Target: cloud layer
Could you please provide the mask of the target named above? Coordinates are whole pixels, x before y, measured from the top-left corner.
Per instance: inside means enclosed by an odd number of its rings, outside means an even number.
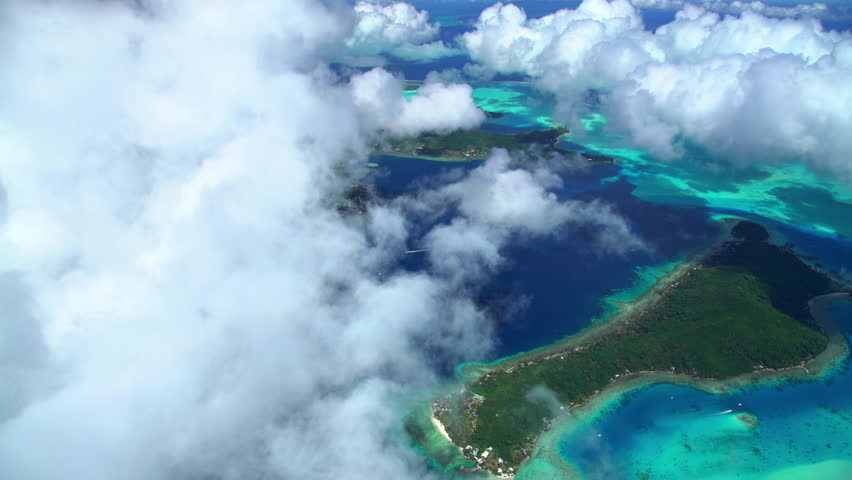
[[[356,25],[352,34],[346,41],[347,54],[354,57],[374,58],[386,54],[404,60],[432,60],[462,53],[436,39],[440,28],[439,24],[429,22],[429,14],[424,10],[419,11],[410,4],[402,2],[387,3],[376,1],[359,0],[354,7]]]
[[[465,85],[428,84],[410,103],[402,99],[400,81],[381,69],[341,79],[326,66],[346,49],[353,32],[352,10],[345,2],[304,0],[235,2],[198,0],[168,4],[30,2],[2,2],[3,40],[0,44],[0,261],[0,289],[5,315],[0,336],[0,479],[60,479],[429,478],[422,460],[401,443],[397,401],[434,383],[436,367],[484,355],[490,347],[490,321],[468,299],[469,290],[483,280],[464,260],[454,265],[449,259],[470,255],[491,270],[501,265],[501,250],[513,235],[544,235],[561,224],[594,221],[606,235],[635,241],[627,223],[602,204],[559,203],[549,192],[559,180],[550,173],[515,169],[503,152],[473,173],[435,191],[373,207],[367,217],[343,218],[334,209],[349,178],[339,175],[338,165],[363,163],[371,141],[383,133],[408,134],[473,126],[482,120]],[[395,267],[413,239],[409,222],[427,206],[438,211],[461,210],[425,234],[433,263],[419,274]]]
[[[431,380],[433,360],[424,356],[424,344],[445,361],[459,360],[456,352],[489,348],[487,323],[465,298],[453,294],[442,279],[425,274],[378,275],[404,251],[406,230],[397,211],[363,225],[341,219],[332,208],[342,186],[331,167],[363,156],[369,138],[386,125],[371,123],[352,85],[339,80],[323,66],[323,56],[333,56],[347,38],[345,4],[308,2],[256,2],[246,5],[194,1],[141,15],[116,4],[67,8],[55,3],[4,2],[3,85],[0,124],[3,200],[3,294],[7,319],[1,324],[0,477],[37,479],[78,478],[336,478],[364,474],[398,478],[423,475],[420,460],[391,440],[398,428],[392,397]],[[444,112],[470,108],[469,90],[436,88],[423,97],[429,108]],[[428,126],[405,123],[406,133],[433,127],[455,128],[451,120],[433,118]],[[394,100],[384,111],[406,116],[411,105]],[[474,331],[484,335],[461,351],[456,343]]]
[[[843,79],[852,77],[852,34],[825,31],[814,19],[771,19],[747,10],[737,17],[727,17],[687,4],[673,22],[652,32],[644,30],[637,10],[626,0],[586,0],[575,10],[563,10],[539,19],[530,19],[516,6],[498,4],[483,11],[473,31],[463,35],[462,42],[475,60],[502,73],[522,73],[538,78],[539,86],[554,92],[561,101],[563,111],[576,112],[589,88],[601,91],[613,125],[629,132],[637,144],[664,158],[682,155],[685,145],[693,143],[727,157],[749,162],[759,155],[761,161],[803,160],[840,176],[852,178],[852,166],[846,157],[852,146],[841,132],[852,129],[852,89]]]

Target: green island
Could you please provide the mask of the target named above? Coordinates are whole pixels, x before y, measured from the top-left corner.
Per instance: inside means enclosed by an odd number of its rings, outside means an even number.
[[[769,233],[760,225],[742,220],[732,229],[730,237],[681,269],[659,289],[649,292],[650,298],[628,314],[553,345],[481,367],[459,387],[443,394],[428,407],[431,423],[413,414],[406,423],[412,439],[424,446],[424,436],[438,432],[446,438],[451,449],[441,455],[456,462],[449,467],[463,471],[485,473],[504,478],[512,477],[530,456],[540,436],[560,417],[588,401],[613,383],[630,381],[643,375],[660,373],[703,380],[719,380],[766,374],[804,367],[829,346],[828,330],[812,317],[808,302],[815,297],[847,289],[800,260],[790,249],[769,243]],[[447,464],[433,454],[432,459],[447,469]]]
[[[560,138],[571,132],[566,128],[559,125],[552,128],[512,134],[488,132],[477,130],[457,131],[445,134],[425,133],[413,138],[391,138],[373,146],[374,153],[430,159],[438,159],[463,161],[484,160],[494,148],[502,148],[512,152],[523,151],[538,147],[544,152],[556,152],[566,155],[577,155],[583,157],[590,163],[614,163],[614,158],[590,152],[570,152],[556,146]],[[487,111],[485,115],[497,115]]]

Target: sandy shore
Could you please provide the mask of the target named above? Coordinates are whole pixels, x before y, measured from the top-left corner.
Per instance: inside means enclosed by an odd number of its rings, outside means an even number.
[[[436,418],[433,411],[430,411],[431,414],[430,417],[431,422],[434,426],[440,433],[445,438],[452,443],[453,442],[446,429],[442,422]]]

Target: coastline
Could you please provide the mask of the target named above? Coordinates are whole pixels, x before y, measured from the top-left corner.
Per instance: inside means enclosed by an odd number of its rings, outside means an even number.
[[[577,468],[559,453],[559,441],[573,429],[594,418],[620,401],[624,395],[653,385],[664,384],[682,385],[713,394],[729,394],[741,389],[799,379],[816,379],[827,376],[850,355],[850,346],[844,335],[835,327],[834,321],[827,312],[837,302],[852,302],[852,293],[833,293],[813,298],[810,302],[813,316],[829,334],[829,344],[823,352],[801,365],[779,370],[766,369],[722,380],[717,379],[695,378],[685,375],[666,372],[635,372],[621,377],[583,403],[571,407],[555,420],[552,428],[543,432],[536,441],[533,451],[529,458],[520,465],[514,478],[518,480],[580,480],[584,478]],[[437,432],[445,439],[452,442],[435,422],[431,422]],[[493,475],[485,471],[476,472],[491,479],[507,478]]]
[[[468,163],[484,161],[487,158],[468,158],[446,157],[438,157],[422,156],[410,154],[404,154],[393,152],[388,152],[376,151],[371,154],[399,158],[406,158],[423,160],[446,163]]]
[[[578,333],[536,349],[497,359],[489,363],[469,362],[460,364],[455,369],[457,380],[445,385],[428,397],[423,404],[423,426],[431,429],[430,435],[438,437],[456,447],[459,453],[463,452],[461,447],[454,444],[445,430],[441,432],[442,422],[425,421],[426,410],[434,418],[433,406],[432,402],[449,391],[461,389],[468,382],[495,369],[524,362],[532,358],[536,359],[545,358],[587,341],[604,336],[621,326],[650,306],[668,288],[678,281],[712,251],[730,239],[730,228],[736,221],[724,221],[719,222],[719,234],[706,246],[693,252],[680,262],[669,269],[666,275],[660,277],[640,295],[630,302],[613,302],[617,308],[607,316]],[[635,375],[623,377],[587,401],[570,409],[565,413],[581,412],[605,398],[616,388],[633,385],[628,390],[642,386],[633,384],[642,378]],[[557,427],[544,432],[537,442],[533,455],[519,467],[515,474],[515,478],[547,478],[545,477],[528,477],[524,472],[528,469],[528,465],[548,442],[544,441]],[[483,470],[479,470],[477,478],[507,478],[494,476]],[[561,460],[555,464],[571,468],[567,461]],[[556,421],[558,425],[571,415],[564,415]],[[452,471],[455,466],[445,466],[444,471]],[[428,456],[432,457],[428,447],[424,445]],[[470,471],[464,471],[466,478],[470,478]]]
[[[636,372],[620,378],[582,404],[571,407],[562,417],[558,418],[551,429],[541,434],[529,459],[520,466],[517,480],[547,478],[573,480],[583,479],[580,471],[559,453],[558,441],[571,430],[609,408],[628,393],[657,384],[683,385],[713,394],[728,394],[741,389],[798,379],[816,379],[829,375],[850,353],[850,346],[844,335],[837,329],[828,311],[835,303],[852,302],[852,293],[833,293],[816,297],[809,302],[812,314],[829,335],[829,344],[823,352],[802,365],[779,370],[766,369],[723,380],[696,378],[663,372]]]
[[[430,420],[432,424],[441,435],[448,441],[454,443],[448,433],[445,427],[441,421],[434,415],[434,410],[430,407]],[[460,446],[458,450],[461,450]]]
[[[496,369],[509,369],[521,363],[533,362],[552,357],[589,341],[593,341],[603,337],[622,327],[651,307],[664,292],[680,280],[712,252],[730,239],[730,226],[737,221],[721,221],[719,234],[706,246],[692,253],[679,263],[673,266],[664,276],[656,278],[655,283],[647,288],[641,295],[629,302],[614,301],[618,308],[608,316],[579,332],[547,345],[489,362],[469,362],[457,366],[456,371],[462,383],[473,380]]]
[[[581,404],[572,406],[556,419],[552,427],[541,433],[529,458],[519,465],[516,475],[518,479],[561,478],[582,478],[576,468],[559,453],[558,441],[577,425],[594,417],[622,398],[624,394],[656,384],[683,385],[713,394],[727,394],[740,389],[803,378],[814,379],[830,375],[841,362],[848,357],[850,349],[847,339],[834,325],[834,321],[828,313],[829,308],[837,302],[852,302],[852,294],[847,292],[827,294],[813,298],[808,303],[812,316],[830,339],[824,351],[802,364],[778,370],[765,369],[726,379],[694,378],[687,375],[655,371],[639,371],[620,377]],[[633,318],[652,306],[665,290],[675,284],[688,272],[699,265],[703,259],[730,238],[728,224],[739,220],[721,221],[720,235],[706,247],[691,254],[687,259],[673,267],[665,276],[657,278],[654,284],[632,302],[617,302],[618,310],[600,323],[591,325],[580,333],[540,348],[487,363],[469,363],[457,366],[459,381],[455,383],[455,388],[492,371],[507,370],[561,354],[608,334],[627,324]],[[487,474],[492,478],[502,477]],[[845,290],[846,284],[840,284]]]

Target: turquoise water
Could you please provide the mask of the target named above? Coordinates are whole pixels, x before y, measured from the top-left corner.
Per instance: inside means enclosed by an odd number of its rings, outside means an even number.
[[[623,178],[637,186],[634,195],[645,200],[668,204],[703,205],[709,208],[757,215],[783,223],[809,229],[815,233],[832,234],[852,238],[852,189],[817,173],[802,164],[781,164],[747,168],[710,161],[709,166],[699,161],[682,160],[671,162],[660,162],[641,151],[624,146],[625,140],[606,133],[606,119],[600,114],[590,113],[583,118],[584,132],[579,136],[584,147],[619,157],[622,169],[614,179]]]
[[[548,98],[539,94],[531,85],[522,83],[496,82],[476,84],[473,94],[475,103],[486,111],[502,113],[503,117],[491,120],[486,127],[502,126],[512,130],[549,128],[554,125],[552,105]]]
[[[577,466],[586,478],[629,479],[645,478],[654,479],[764,479],[781,478],[841,480],[852,478],[852,371],[847,360],[823,379],[777,383],[747,388],[723,395],[710,394],[689,387],[672,385],[653,385],[625,395],[621,401],[598,413],[562,439],[559,446],[560,454]],[[847,339],[852,339],[852,301],[832,307],[831,313],[846,333]]]
[[[562,146],[568,148],[582,148],[618,157],[620,170],[602,183],[624,180],[635,186],[633,195],[646,201],[668,205],[702,206],[710,210],[755,215],[819,234],[828,234],[852,239],[852,188],[814,171],[802,164],[772,164],[771,160],[760,166],[727,165],[722,159],[708,159],[702,151],[691,157],[671,162],[659,161],[642,151],[630,147],[628,140],[607,131],[607,119],[599,113],[587,112],[581,119],[580,125],[574,126],[575,134],[564,137]],[[482,128],[493,131],[514,131],[545,128],[560,123],[553,117],[553,101],[529,84],[506,82],[480,82],[474,84],[473,100],[484,110],[502,113],[503,117],[489,120]]]
[[[635,301],[640,297],[649,289],[671,272],[684,258],[679,259],[654,265],[643,265],[635,267],[634,272],[634,278],[632,283],[629,287],[615,290],[609,295],[602,300],[604,307],[602,314],[594,319],[593,322],[600,322],[604,321],[617,311],[621,305]]]

